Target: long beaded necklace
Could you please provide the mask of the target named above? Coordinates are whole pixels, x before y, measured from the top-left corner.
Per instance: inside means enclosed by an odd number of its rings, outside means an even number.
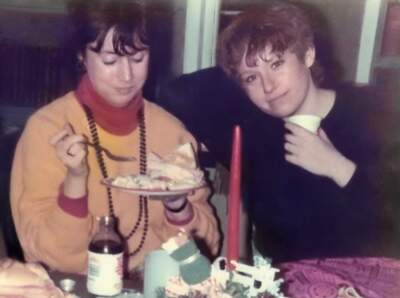
[[[127,254],[130,257],[136,255],[143,247],[148,231],[148,200],[146,196],[139,195],[139,211],[138,218],[128,235],[123,235],[126,242],[136,233],[143,219],[144,220],[142,236],[137,248]],[[88,106],[84,105],[84,109],[88,123],[92,140],[95,146],[96,158],[102,175],[104,179],[108,178],[108,174],[102,151],[100,148],[100,141],[95,120],[94,119],[92,112]],[[140,174],[146,174],[147,169],[146,138],[146,132],[144,112],[144,107],[138,112],[139,122],[139,152],[140,170]],[[107,186],[107,194],[109,213],[111,216],[115,217],[115,215],[111,188]]]

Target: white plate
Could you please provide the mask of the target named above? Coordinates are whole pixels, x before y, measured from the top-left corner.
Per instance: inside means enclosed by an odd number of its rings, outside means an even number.
[[[141,195],[156,197],[160,197],[160,198],[169,196],[189,194],[193,192],[198,189],[205,187],[206,185],[207,184],[203,183],[199,185],[184,189],[163,190],[157,189],[148,189],[132,188],[113,185],[112,182],[115,179],[113,178],[102,179],[101,182],[102,184],[111,188],[117,189],[122,191],[131,193]]]

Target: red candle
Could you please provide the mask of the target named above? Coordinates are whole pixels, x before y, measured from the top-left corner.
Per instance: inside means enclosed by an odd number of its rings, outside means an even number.
[[[230,169],[230,182],[228,202],[228,217],[227,240],[227,253],[228,269],[233,267],[229,265],[231,260],[238,260],[239,256],[240,223],[241,189],[241,163],[242,139],[240,126],[235,126],[233,133],[232,151]]]

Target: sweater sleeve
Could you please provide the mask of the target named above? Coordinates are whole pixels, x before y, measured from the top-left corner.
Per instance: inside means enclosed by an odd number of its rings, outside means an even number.
[[[175,225],[165,218],[165,222],[166,226],[175,230],[184,229],[189,232],[193,234],[196,239],[202,243],[204,249],[204,243],[207,248],[207,253],[216,256],[219,250],[220,246],[220,236],[218,231],[216,219],[212,209],[208,202],[208,198],[210,194],[209,188],[205,188],[196,191],[193,195],[189,196],[188,198],[190,202],[193,207],[194,215],[192,219],[188,222],[184,224],[179,224]]]
[[[377,194],[378,190],[376,183],[378,171],[377,157],[378,155],[378,147],[373,143],[360,137],[358,141],[354,141],[351,149],[354,151],[350,153],[344,153],[346,157],[353,161],[356,165],[356,169],[353,175],[347,184],[343,189],[338,188],[338,194],[336,198],[339,200],[338,204],[342,204],[343,208],[357,209],[357,213],[353,219],[361,225],[373,222],[376,226],[378,218],[378,209],[380,205]],[[363,152],[363,148],[368,148]]]
[[[20,240],[27,261],[39,261],[54,269],[66,272],[72,272],[83,273],[86,268],[86,253],[92,222],[91,216],[77,217],[63,210],[58,204],[59,188],[65,178],[66,170],[63,164],[58,160],[54,148],[49,143],[50,137],[60,129],[46,117],[35,115],[29,120],[17,146],[13,164],[11,184],[11,198],[12,210],[18,236]]]
[[[399,189],[399,164],[395,157],[398,156],[399,148],[399,144],[396,140],[396,133],[398,130],[397,121],[393,121],[391,114],[382,109],[383,98],[366,96],[352,97],[347,99],[345,107],[347,111],[340,113],[351,119],[353,125],[352,132],[346,142],[346,151],[344,155],[356,163],[357,168],[353,176],[344,189],[344,197],[347,203],[348,208],[356,208],[358,212],[355,216],[362,217],[364,213],[365,222],[369,216],[370,217],[374,216],[377,220],[379,225],[379,234],[391,234],[390,239],[398,238],[396,230],[398,230],[397,217]],[[344,122],[343,117],[336,120]],[[392,126],[393,122],[397,126]]]
[[[209,202],[210,193],[210,189],[208,187],[197,190],[192,196],[191,194],[188,198],[191,203],[193,207],[194,215],[192,220],[188,223],[182,227],[189,231],[193,231],[196,238],[200,239],[204,239],[206,245],[207,245],[210,254],[216,256],[220,248],[220,236],[217,223],[216,216]],[[196,144],[195,140],[188,134],[187,140],[192,142],[195,146]]]
[[[86,217],[88,214],[88,199],[87,195],[85,195],[79,198],[75,198],[73,199],[65,195],[62,189],[62,187],[60,187],[60,192],[58,196],[58,204],[62,210],[74,216],[81,218]]]
[[[200,246],[206,254],[215,256],[218,252],[220,247],[220,235],[215,214],[209,202],[210,190],[207,186],[197,190],[192,194],[187,197],[193,209],[193,217],[189,222],[185,223],[173,224],[164,216],[163,237],[165,240],[170,237],[175,235],[182,228],[189,232],[191,232],[194,236],[200,242]],[[179,145],[189,142],[195,147],[197,153],[197,145],[195,139],[182,127],[177,135],[178,137],[177,141]]]

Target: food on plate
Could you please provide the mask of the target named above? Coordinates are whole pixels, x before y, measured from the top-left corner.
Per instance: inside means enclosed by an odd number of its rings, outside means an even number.
[[[178,147],[174,152],[173,152],[164,157],[162,157],[152,152],[149,154],[147,162],[147,175],[135,175],[119,176],[112,180],[112,185],[127,188],[153,190],[173,190],[188,189],[203,185],[204,174],[198,167],[193,148],[190,143],[186,143]]]

